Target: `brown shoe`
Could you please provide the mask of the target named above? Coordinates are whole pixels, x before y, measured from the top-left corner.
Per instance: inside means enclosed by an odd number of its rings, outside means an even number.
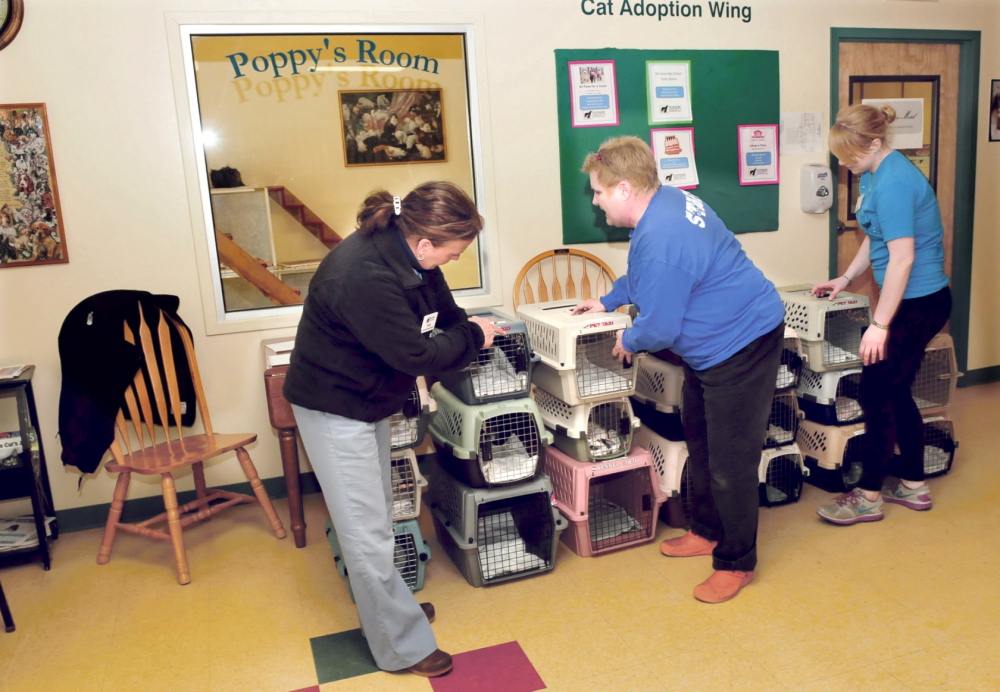
[[[695,534],[689,530],[687,533],[682,536],[665,540],[661,544],[660,548],[662,554],[671,557],[686,557],[712,555],[714,547],[717,545],[717,541],[710,541]]]
[[[433,623],[436,619],[435,614],[435,610],[434,605],[428,602],[419,604],[425,615],[429,623]]]
[[[754,576],[754,571],[731,571],[717,570],[706,580],[694,588],[694,596],[697,600],[707,603],[717,604],[730,600],[738,594],[740,590],[751,582]]]
[[[437,677],[448,673],[453,667],[452,657],[447,653],[438,649],[414,665],[404,669],[409,672],[422,677]]]

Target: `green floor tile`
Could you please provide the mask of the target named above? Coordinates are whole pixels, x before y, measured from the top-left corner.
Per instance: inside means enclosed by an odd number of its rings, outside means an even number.
[[[374,661],[366,640],[362,636],[360,628],[348,631],[312,638],[310,641],[319,685],[375,672],[379,670]]]

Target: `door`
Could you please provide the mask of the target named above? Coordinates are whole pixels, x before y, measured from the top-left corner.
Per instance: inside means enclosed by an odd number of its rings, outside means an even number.
[[[956,156],[958,136],[959,99],[960,45],[956,43],[840,42],[839,47],[839,108],[860,102],[861,98],[918,98],[924,101],[924,135],[922,145],[900,150],[923,171],[935,188],[944,226],[945,274],[952,277],[956,188]],[[865,237],[853,216],[857,182],[842,165],[838,172],[838,204],[837,273],[844,274]],[[878,296],[878,288],[870,269],[852,283],[850,291],[869,296],[874,311]]]

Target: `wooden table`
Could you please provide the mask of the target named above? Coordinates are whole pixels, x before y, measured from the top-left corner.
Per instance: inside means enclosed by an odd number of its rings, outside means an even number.
[[[281,393],[288,367],[287,365],[266,369],[264,373],[265,390],[271,426],[278,430],[280,455],[282,460],[283,473],[286,485],[292,532],[296,548],[302,548],[306,546],[305,524],[302,502],[300,471],[297,449],[297,425],[290,405]]]

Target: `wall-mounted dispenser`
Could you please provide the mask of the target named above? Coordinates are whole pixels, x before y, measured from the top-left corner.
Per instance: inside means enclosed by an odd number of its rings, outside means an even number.
[[[822,164],[803,164],[800,170],[800,204],[802,212],[817,214],[825,212],[832,206],[832,175],[829,167]]]

